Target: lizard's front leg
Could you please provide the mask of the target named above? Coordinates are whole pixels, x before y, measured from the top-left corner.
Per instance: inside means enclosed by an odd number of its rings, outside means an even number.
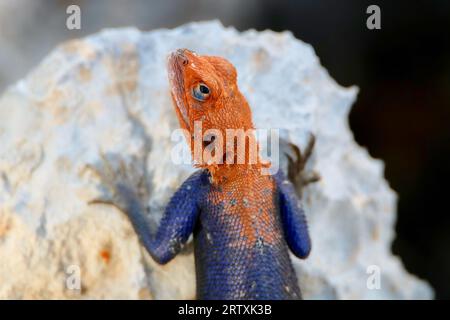
[[[156,234],[153,234],[144,215],[145,212],[138,188],[139,183],[132,179],[133,166],[126,167],[122,162],[119,170],[115,170],[109,161],[104,159],[101,169],[94,168],[102,182],[111,193],[103,199],[96,199],[90,202],[90,204],[106,204],[113,205],[118,208],[128,216],[142,244],[157,263],[164,264],[171,260],[180,250],[182,246],[188,239],[194,228],[195,223],[199,210],[197,203],[198,185],[200,182],[200,174],[194,174],[184,182],[172,197],[165,210]]]
[[[315,143],[315,136],[311,134],[306,147],[303,152],[296,146],[291,144],[296,159],[288,155],[289,163],[288,172],[288,176],[284,176],[283,172],[279,171],[275,178],[277,185],[279,206],[286,240],[292,252],[298,257],[304,259],[308,256],[311,250],[311,242],[306,219],[304,211],[297,193],[301,197],[303,189],[307,184],[321,180],[320,177],[315,171],[306,172],[305,168],[306,164],[312,153]]]
[[[305,168],[308,161],[313,151],[315,144],[315,136],[311,134],[307,144],[303,151],[297,146],[293,144],[289,144],[294,153],[296,157],[293,157],[288,154],[287,155],[289,161],[288,170],[288,176],[290,180],[294,185],[301,195],[304,187],[309,184],[316,182],[320,180],[320,176],[317,172],[313,171],[306,171]]]

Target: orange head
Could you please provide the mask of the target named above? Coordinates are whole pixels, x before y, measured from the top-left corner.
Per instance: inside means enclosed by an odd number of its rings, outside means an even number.
[[[202,56],[186,49],[178,49],[170,54],[168,58],[168,73],[172,97],[181,128],[186,130],[191,147],[191,151],[195,160],[195,135],[200,123],[201,129],[201,138],[200,147],[202,151],[213,143],[209,144],[202,139],[213,131],[213,140],[219,132],[223,139],[221,148],[214,150],[216,159],[224,160],[210,163],[196,164],[200,167],[207,167],[216,179],[221,172],[224,177],[224,170],[228,170],[230,166],[229,161],[224,161],[229,150],[237,151],[234,142],[230,146],[227,137],[227,130],[231,129],[245,131],[253,129],[251,111],[249,105],[237,86],[237,73],[235,68],[230,62],[223,58],[215,56]],[[248,165],[248,149],[244,155],[245,160],[243,164]],[[246,137],[248,138],[254,137],[253,132]],[[216,138],[213,144],[219,143]],[[216,153],[221,149],[223,153]]]

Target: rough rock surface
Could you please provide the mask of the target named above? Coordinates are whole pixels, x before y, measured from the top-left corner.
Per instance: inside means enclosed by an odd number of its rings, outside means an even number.
[[[193,256],[189,247],[167,266],[157,266],[140,246],[127,218],[112,206],[88,205],[89,201],[103,192],[99,179],[89,167],[101,165],[102,154],[116,164],[121,160],[139,167],[150,185],[149,217],[157,219],[172,192],[194,170],[188,165],[175,165],[171,160],[171,133],[178,125],[170,99],[165,63],[167,52],[179,47],[187,47],[204,54],[221,55],[231,60],[238,69],[240,87],[252,106],[257,128],[279,128],[284,139],[303,148],[310,132],[317,136],[316,150],[308,166],[321,174],[323,180],[306,188],[304,198],[313,244],[312,255],[305,261],[294,259],[304,297],[309,299],[432,298],[432,290],[426,283],[407,273],[399,260],[390,251],[396,214],[396,196],[383,177],[383,162],[370,158],[367,152],[356,144],[348,125],[348,113],[357,93],[357,88],[341,88],[320,65],[312,47],[296,39],[288,32],[281,33],[248,31],[240,33],[217,22],[189,24],[172,30],[159,30],[143,33],[134,29],[107,30],[84,39],[71,41],[58,47],[26,78],[7,90],[0,102],[0,298],[195,298],[195,288]],[[381,289],[369,290],[367,267],[379,266]],[[75,291],[67,283],[73,280],[72,266],[80,270],[81,288]]]

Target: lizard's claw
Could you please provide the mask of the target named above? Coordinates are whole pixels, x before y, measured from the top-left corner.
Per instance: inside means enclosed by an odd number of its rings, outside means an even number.
[[[100,155],[101,159],[101,163],[95,166],[90,164],[86,165],[86,168],[93,172],[100,180],[103,191],[101,197],[93,199],[88,202],[90,204],[105,204],[114,206],[122,211],[125,211],[127,199],[124,199],[124,196],[119,190],[127,189],[139,198],[146,197],[148,194],[145,181],[145,174],[140,172],[139,167],[133,164],[140,162],[136,159],[132,159],[128,165],[123,159],[117,158],[117,165],[114,165],[111,160],[107,158],[105,154],[101,152]]]
[[[312,154],[314,148],[315,142],[315,136],[311,133],[306,147],[302,153],[299,147],[291,143],[290,146],[295,154],[295,158],[287,154],[289,162],[288,171],[288,177],[294,184],[297,188],[301,192],[306,185],[316,182],[320,180],[320,176],[317,172],[313,171],[306,171],[305,169],[307,162]]]

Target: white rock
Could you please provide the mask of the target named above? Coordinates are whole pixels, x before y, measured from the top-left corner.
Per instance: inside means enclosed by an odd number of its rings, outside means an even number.
[[[312,47],[296,39],[288,32],[281,33],[248,31],[240,33],[217,22],[189,24],[175,29],[140,32],[134,29],[107,30],[84,39],[71,41],[58,47],[27,77],[6,91],[0,102],[0,298],[177,298],[190,299],[195,297],[195,279],[192,253],[188,249],[164,267],[155,264],[140,245],[126,217],[113,207],[87,204],[102,192],[99,180],[87,166],[101,164],[101,152],[108,157],[144,165],[146,176],[151,187],[149,205],[152,218],[160,217],[162,209],[172,193],[193,170],[189,165],[174,165],[171,159],[171,133],[178,125],[170,98],[165,64],[167,52],[180,47],[190,48],[200,53],[224,56],[238,69],[240,87],[252,106],[257,128],[280,128],[284,138],[302,148],[310,131],[317,136],[316,150],[308,166],[321,174],[322,181],[305,189],[304,197],[313,243],[312,255],[305,261],[294,259],[304,297],[311,299],[432,298],[432,290],[426,283],[407,273],[399,260],[390,252],[396,213],[396,196],[383,177],[383,162],[370,158],[367,152],[356,144],[348,125],[348,113],[357,93],[357,88],[341,88],[321,66]],[[381,289],[369,290],[367,267],[377,265],[381,276]],[[77,270],[81,272],[81,289],[76,290]]]

